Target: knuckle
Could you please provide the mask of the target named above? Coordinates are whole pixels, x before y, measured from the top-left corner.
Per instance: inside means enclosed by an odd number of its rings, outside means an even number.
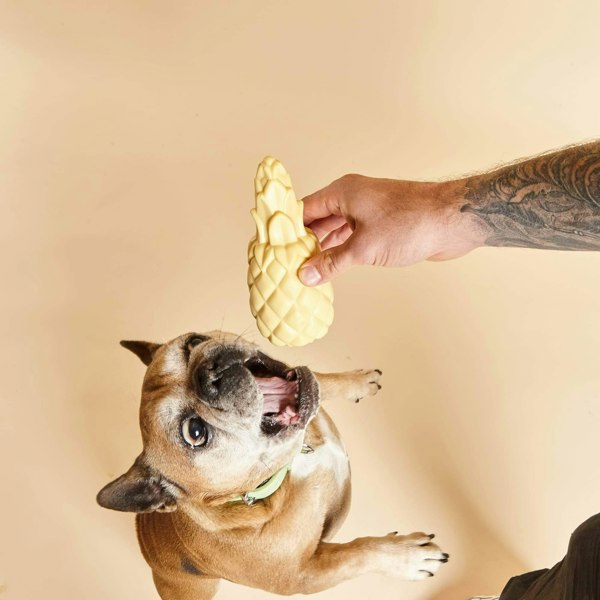
[[[360,182],[364,177],[360,175],[355,173],[348,173],[339,178],[335,183],[340,185],[342,187],[350,187],[355,185]]]
[[[338,269],[338,260],[336,256],[331,252],[325,252],[322,257],[321,266],[323,274],[328,274],[335,273]]]

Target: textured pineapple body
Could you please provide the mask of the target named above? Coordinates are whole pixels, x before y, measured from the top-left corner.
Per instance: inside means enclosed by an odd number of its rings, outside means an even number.
[[[275,345],[302,346],[324,336],[333,320],[333,289],[330,283],[315,287],[304,286],[298,276],[299,267],[309,258],[319,252],[319,243],[315,235],[304,227],[302,216],[303,206],[295,197],[289,176],[279,161],[268,156],[259,166],[255,182],[256,208],[251,212],[257,226],[257,235],[250,243],[248,255],[249,264],[248,283],[250,290],[250,307],[261,333]]]

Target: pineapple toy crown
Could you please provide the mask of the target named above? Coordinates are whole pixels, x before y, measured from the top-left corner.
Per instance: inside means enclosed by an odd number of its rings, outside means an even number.
[[[293,243],[307,234],[303,222],[303,204],[296,199],[289,175],[281,163],[275,158],[268,156],[259,164],[255,178],[256,208],[250,211],[257,227],[257,242],[262,243],[268,242],[274,245]]]
[[[333,320],[333,290],[330,283],[315,287],[304,286],[298,276],[298,270],[306,260],[321,250],[316,236],[303,225],[303,203],[297,200],[288,173],[280,162],[272,157],[267,157],[259,164],[255,180],[256,206],[251,212],[257,228],[256,236],[250,242],[248,256],[249,265],[248,280],[250,291],[250,306],[261,333],[276,345],[302,346],[324,336]]]

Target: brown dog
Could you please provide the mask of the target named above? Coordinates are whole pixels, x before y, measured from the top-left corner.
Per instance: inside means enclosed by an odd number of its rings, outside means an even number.
[[[143,384],[140,417],[144,449],[128,472],[102,489],[97,498],[101,507],[136,512],[138,537],[142,552],[151,568],[157,589],[163,600],[201,600],[214,598],[220,578],[281,594],[314,593],[363,573],[379,573],[414,580],[430,578],[448,558],[424,533],[359,538],[343,544],[328,542],[341,524],[349,509],[350,477],[348,461],[335,425],[319,405],[321,401],[335,399],[355,400],[378,392],[380,371],[359,371],[337,374],[317,374],[305,367],[291,368],[265,355],[254,345],[230,334],[215,332],[204,335],[188,333],[162,345],[143,342],[121,342],[139,356],[148,367]]]

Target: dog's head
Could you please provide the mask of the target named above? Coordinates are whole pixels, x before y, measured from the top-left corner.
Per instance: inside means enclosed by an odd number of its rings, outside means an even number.
[[[255,487],[292,459],[301,448],[306,426],[317,411],[319,402],[318,385],[314,374],[306,367],[291,368],[261,352],[256,346],[232,334],[213,332],[208,334],[185,334],[165,344],[142,342],[121,342],[123,346],[132,351],[148,366],[143,384],[140,412],[143,451],[129,471],[103,488],[96,498],[101,506],[117,510],[139,512],[175,510],[179,502],[204,500],[214,502],[223,501]]]

